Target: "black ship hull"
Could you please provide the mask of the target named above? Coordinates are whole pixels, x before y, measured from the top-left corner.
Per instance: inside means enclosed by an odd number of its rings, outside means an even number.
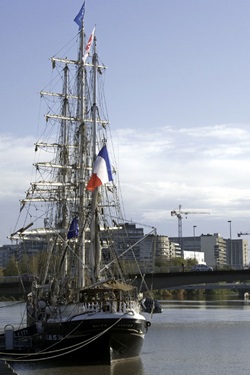
[[[8,360],[31,362],[42,360],[55,360],[66,361],[71,364],[109,364],[113,361],[137,357],[140,353],[148,323],[143,319],[123,318],[113,318],[74,320],[59,323],[55,322],[47,322],[40,333],[34,326],[21,330],[13,332],[13,345],[11,339],[11,335],[7,333],[7,343],[6,340],[6,333],[0,337],[1,357]],[[31,335],[28,334],[33,331]]]

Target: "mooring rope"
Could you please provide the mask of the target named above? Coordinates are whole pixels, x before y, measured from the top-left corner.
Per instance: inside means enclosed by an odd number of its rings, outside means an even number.
[[[9,362],[27,362],[42,361],[54,359],[63,356],[80,349],[85,346],[93,342],[106,333],[116,325],[123,319],[125,315],[129,314],[129,312],[125,312],[116,322],[114,322],[111,326],[94,336],[84,341],[65,348],[58,349],[51,351],[47,350],[63,341],[70,335],[80,326],[82,322],[58,342],[53,344],[47,348],[36,353],[22,354],[19,353],[17,358],[4,358]],[[27,358],[29,357],[42,355],[43,353],[46,354],[60,353],[42,358]],[[16,353],[9,353],[7,354],[13,356],[17,355]],[[7,353],[0,352],[0,355],[4,355]],[[19,357],[24,356],[21,358]]]

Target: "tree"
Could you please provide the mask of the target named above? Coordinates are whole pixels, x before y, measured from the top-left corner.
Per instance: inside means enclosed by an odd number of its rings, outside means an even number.
[[[4,271],[4,276],[18,276],[19,274],[18,268],[18,264],[16,259],[14,255],[13,255],[8,262],[6,267]]]

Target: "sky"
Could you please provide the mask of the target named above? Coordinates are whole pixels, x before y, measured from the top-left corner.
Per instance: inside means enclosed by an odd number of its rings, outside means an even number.
[[[119,172],[127,218],[137,223],[155,227],[159,235],[178,236],[177,218],[169,213],[181,205],[183,210],[191,213],[183,217],[183,236],[192,236],[194,226],[197,235],[219,233],[227,239],[230,235],[230,220],[232,238],[237,238],[237,232],[250,232],[250,46],[250,0],[86,0],[85,23],[86,34],[90,34],[95,24],[99,53],[108,70],[106,80],[106,97],[112,133],[119,141]],[[0,129],[0,244],[9,244],[7,237],[14,229],[19,212],[19,202],[29,185],[32,172],[34,141],[38,137],[39,93],[50,79],[50,57],[56,54],[68,41],[76,37],[79,28],[73,21],[82,4],[82,0],[44,0],[40,2],[32,0],[0,1],[0,80],[1,84],[0,97],[1,124]],[[209,212],[208,216],[197,212]]]

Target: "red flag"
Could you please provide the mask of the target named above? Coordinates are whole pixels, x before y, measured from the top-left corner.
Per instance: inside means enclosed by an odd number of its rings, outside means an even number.
[[[94,37],[95,31],[95,26],[89,38],[88,43],[87,43],[85,52],[83,58],[83,62],[85,63],[87,58],[89,54],[90,48],[91,48]]]

